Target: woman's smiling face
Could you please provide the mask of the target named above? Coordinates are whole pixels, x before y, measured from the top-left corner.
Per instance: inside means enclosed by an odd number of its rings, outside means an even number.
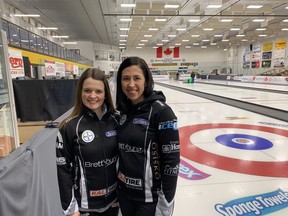
[[[102,106],[104,102],[105,96],[105,90],[103,81],[97,80],[92,78],[88,78],[84,80],[82,90],[82,101],[84,105],[93,111],[98,115],[102,110]]]
[[[143,73],[140,67],[136,65],[133,65],[126,68],[122,71],[121,80],[121,84],[122,90],[127,97],[127,98],[131,100],[132,104],[137,104],[145,99],[143,94],[145,89],[145,78]]]

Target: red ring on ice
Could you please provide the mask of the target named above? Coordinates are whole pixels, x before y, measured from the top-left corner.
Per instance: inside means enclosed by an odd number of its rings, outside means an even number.
[[[215,154],[211,152],[208,152],[194,145],[190,140],[190,136],[194,133],[203,130],[219,128],[234,128],[254,130],[272,133],[288,137],[288,130],[281,129],[268,127],[264,126],[248,125],[244,124],[232,124],[220,123],[218,124],[200,124],[196,125],[186,126],[179,128],[179,132],[181,149],[181,156],[193,161],[197,162],[201,164],[216,168],[240,173],[260,176],[279,177],[288,177],[288,161],[271,162],[269,161],[255,161],[232,158]],[[287,146],[288,149],[288,143]]]

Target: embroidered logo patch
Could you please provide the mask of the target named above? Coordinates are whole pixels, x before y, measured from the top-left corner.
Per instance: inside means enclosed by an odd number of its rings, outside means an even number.
[[[87,143],[89,143],[93,141],[95,136],[93,132],[90,130],[85,130],[82,134],[82,140]]]

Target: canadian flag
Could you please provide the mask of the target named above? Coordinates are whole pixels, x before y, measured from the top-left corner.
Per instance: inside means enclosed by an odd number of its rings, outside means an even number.
[[[171,48],[173,49],[167,48],[164,50],[162,46],[160,48],[159,46],[156,50],[156,58],[161,58],[165,57],[168,58],[166,57],[171,58],[179,58],[179,53],[180,49],[179,47]]]

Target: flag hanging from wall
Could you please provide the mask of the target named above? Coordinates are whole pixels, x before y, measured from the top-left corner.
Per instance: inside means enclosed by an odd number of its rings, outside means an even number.
[[[178,58],[180,57],[179,53],[180,49],[179,47],[169,48],[164,49],[162,46],[156,49],[156,58]]]

